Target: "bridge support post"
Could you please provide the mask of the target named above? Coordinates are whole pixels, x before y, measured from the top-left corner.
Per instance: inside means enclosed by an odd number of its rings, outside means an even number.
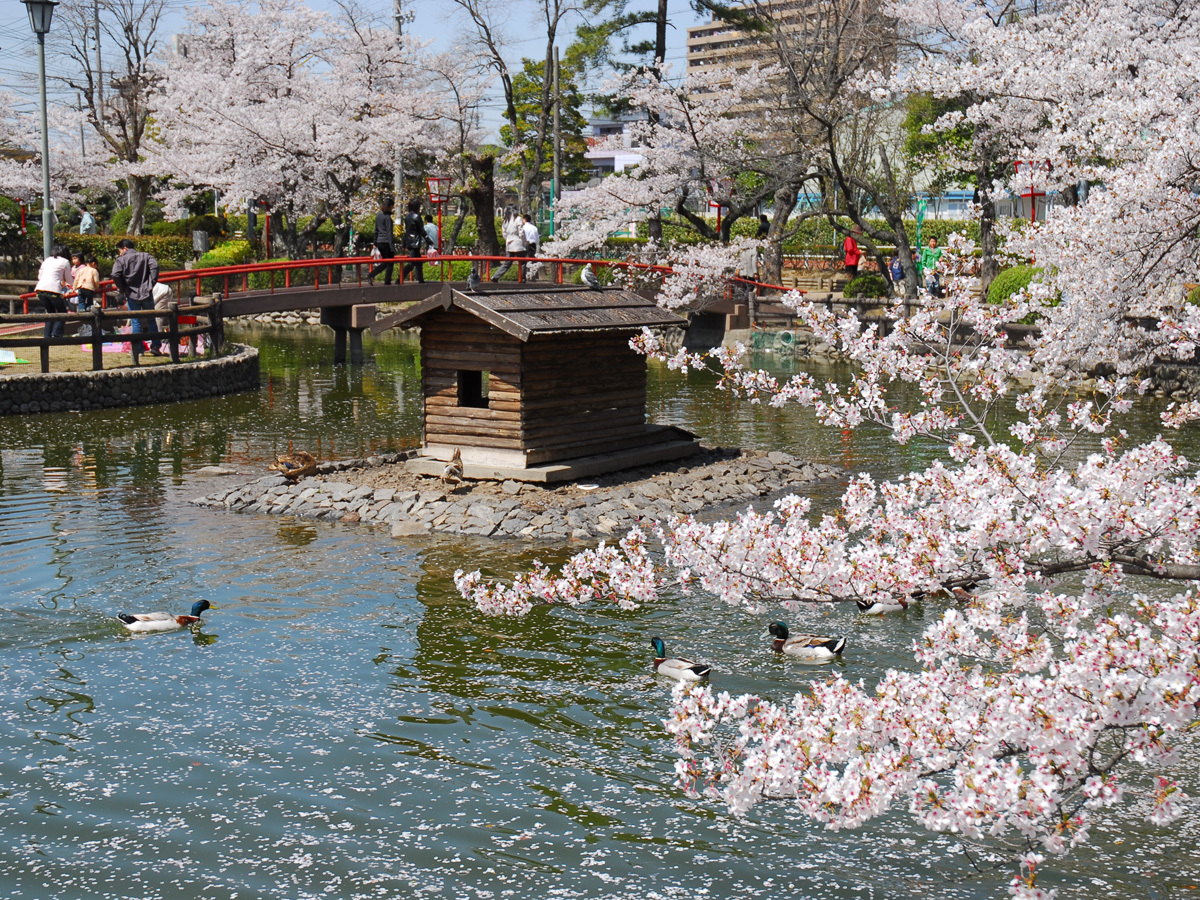
[[[347,342],[349,345],[349,361],[351,365],[362,365],[364,360],[362,332],[375,320],[375,306],[370,304],[359,304],[354,306],[328,307],[321,309],[321,323],[333,329],[334,333],[334,364],[344,364],[347,360]]]
[[[337,365],[345,364],[347,356],[346,350],[348,329],[332,326],[334,331],[334,364]]]

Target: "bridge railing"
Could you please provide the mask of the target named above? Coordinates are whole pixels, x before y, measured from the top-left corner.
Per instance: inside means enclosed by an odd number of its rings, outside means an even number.
[[[163,272],[158,276],[161,283],[174,285],[177,296],[181,296],[187,285],[195,283],[195,295],[204,294],[204,282],[218,282],[219,286],[208,292],[220,291],[225,297],[234,292],[290,290],[295,286],[336,289],[350,283],[363,284],[371,267],[381,262],[369,256],[269,261]],[[564,284],[568,270],[590,264],[597,269],[620,269],[662,276],[673,274],[674,270],[669,266],[625,260],[602,260],[581,258],[515,257],[496,255],[447,254],[420,258],[399,256],[383,261],[398,266],[419,262],[425,267],[436,267],[439,277],[431,280],[445,280],[453,262],[481,263],[480,277],[486,280],[491,276],[493,268],[507,263],[515,269],[517,282],[525,281],[525,266],[531,263],[549,269],[552,284]],[[730,279],[748,287],[785,291],[789,288],[741,278]],[[108,295],[116,292],[112,280],[101,281],[99,296],[102,306],[109,308]],[[29,301],[37,297],[33,291],[21,295],[25,314],[29,313]],[[255,275],[266,275],[266,286],[251,286]],[[354,266],[354,277],[347,283],[345,269]]]

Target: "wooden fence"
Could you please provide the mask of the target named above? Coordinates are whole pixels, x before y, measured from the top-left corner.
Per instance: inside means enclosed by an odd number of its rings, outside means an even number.
[[[25,303],[22,295],[32,291],[36,284],[36,280],[26,279],[0,279],[0,305],[7,301],[9,315],[16,314],[17,306]]]
[[[0,337],[0,349],[38,347],[40,354],[41,373],[49,373],[50,347],[91,345],[93,371],[103,370],[103,344],[129,342],[134,365],[138,363],[144,342],[167,342],[171,362],[179,363],[181,339],[188,338],[187,356],[195,358],[198,338],[205,334],[213,351],[220,354],[224,345],[224,330],[221,300],[212,300],[184,307],[173,301],[164,309],[133,311],[122,309],[103,309],[98,305],[88,312],[0,315],[0,325],[9,324],[44,325],[61,321],[67,328],[73,324],[90,325],[91,334],[79,333],[53,338],[29,334]],[[145,331],[135,334],[117,333],[118,323],[135,320],[165,319],[167,330]],[[202,317],[206,324],[198,323]]]

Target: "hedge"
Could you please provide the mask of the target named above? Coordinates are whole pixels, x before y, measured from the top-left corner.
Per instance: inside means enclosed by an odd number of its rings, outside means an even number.
[[[229,234],[228,224],[225,219],[211,214],[190,217],[172,222],[164,221],[158,222],[148,226],[146,230],[148,234],[158,236],[175,236],[191,238],[193,231],[204,231],[212,238],[222,239]]]
[[[114,235],[126,237],[132,215],[132,209],[128,205],[118,209],[113,215],[109,225],[109,231]],[[162,204],[157,201],[151,200],[146,203],[143,213],[143,228],[147,227],[164,220],[164,214]]]
[[[127,235],[83,235],[69,231],[57,231],[54,240],[68,249],[69,253],[80,252],[96,256],[100,263],[100,272],[106,276],[111,270],[112,261],[118,256],[117,245]],[[191,238],[168,237],[144,235],[128,238],[134,241],[136,248],[150,254],[156,258],[162,271],[182,269],[185,261],[192,257],[193,252]]]

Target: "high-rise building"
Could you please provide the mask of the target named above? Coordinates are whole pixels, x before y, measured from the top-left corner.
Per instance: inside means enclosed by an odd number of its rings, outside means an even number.
[[[895,22],[882,14],[880,0],[822,0],[760,0],[756,3],[734,6],[767,23],[767,28],[761,31],[745,30],[715,17],[707,23],[689,27],[687,39],[687,65],[689,74],[700,74],[721,67],[730,67],[742,71],[780,62],[782,57],[799,58],[810,51],[810,40],[836,53],[868,54],[873,68],[894,60],[896,51]]]

